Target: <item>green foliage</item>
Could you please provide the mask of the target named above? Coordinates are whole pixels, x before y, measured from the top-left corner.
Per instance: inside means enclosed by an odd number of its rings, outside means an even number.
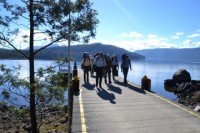
[[[54,85],[58,84],[59,86],[63,87],[67,87],[68,75],[63,73],[60,73],[53,75],[51,79],[50,78],[50,82]]]
[[[36,45],[39,41],[43,41],[44,46],[48,46],[56,42],[68,40],[70,35],[70,41],[83,41],[87,43],[90,38],[94,38],[96,33],[96,28],[99,22],[96,16],[98,15],[97,11],[92,8],[92,3],[88,0],[58,0],[45,0],[33,1],[31,4],[31,1],[23,2],[25,1],[19,1],[19,4],[11,4],[12,2],[4,0],[0,0],[0,7],[5,8],[2,10],[0,10],[1,13],[0,18],[0,44],[5,44],[4,46],[12,48],[19,52],[27,58],[29,57],[27,53],[18,49],[15,44],[16,43],[14,38],[19,34],[21,29],[30,30],[30,20],[33,20],[33,34],[37,35],[42,33],[44,37],[39,39],[41,40],[37,40],[37,38],[33,38]],[[22,35],[23,42],[30,45],[30,40],[29,35]],[[33,9],[29,10],[30,5]],[[30,15],[31,10],[32,12],[31,17]],[[20,44],[17,45],[20,46]]]
[[[30,61],[30,77],[23,79],[19,79],[19,75],[11,70],[6,68],[4,72],[3,68],[1,82],[4,86],[3,90],[7,89],[9,93],[10,92],[16,95],[24,97],[30,104],[30,108],[31,124],[32,132],[37,132],[37,122],[35,103],[41,103],[45,105],[43,101],[47,101],[48,104],[51,104],[51,101],[59,99],[56,97],[48,97],[55,93],[63,92],[60,86],[56,89],[52,82],[45,82],[50,80],[52,74],[48,73],[48,69],[44,74],[41,69],[37,76],[34,72],[34,60],[37,53],[51,45],[56,42],[69,40],[74,41],[82,41],[87,42],[90,38],[95,36],[96,31],[96,27],[99,21],[96,19],[97,12],[91,8],[91,4],[89,0],[40,0],[32,1],[34,0],[26,1],[22,0],[17,2],[16,4],[13,4],[13,1],[0,0],[1,13],[0,18],[0,45],[6,47],[13,49],[19,53],[24,57]],[[29,47],[31,49],[27,52],[21,50],[21,43],[27,44]],[[35,44],[43,44],[42,48],[35,50],[33,48]],[[20,36],[20,30],[28,31],[30,35],[25,34]],[[15,41],[20,38],[22,41]],[[39,35],[41,38],[37,39]],[[55,82],[56,84],[61,82]],[[39,105],[38,107],[44,107]]]
[[[58,74],[56,70],[57,66],[49,66],[45,68],[39,68],[35,73],[35,82],[34,86],[36,89],[35,93],[36,97],[36,101],[37,113],[39,114],[46,108],[57,105],[63,105],[64,101],[65,101],[64,96],[65,90],[66,92],[67,81],[63,81],[63,77],[59,74]],[[19,72],[21,68],[21,66],[10,68],[6,68],[6,66],[4,65],[0,65],[0,76],[1,82],[0,89],[2,90],[1,95],[2,95],[4,100],[12,103],[15,104],[15,101],[12,101],[14,97],[16,100],[16,96],[20,96],[20,98],[24,98],[29,104],[30,100],[29,98],[30,92],[30,83],[27,77],[22,79],[18,77],[20,77],[20,73]]]
[[[7,102],[5,101],[0,101],[0,106],[7,105]]]
[[[55,76],[53,75],[58,75],[56,70],[57,66],[49,66],[45,68],[39,68],[35,73],[35,84],[31,84],[35,87],[36,105],[36,109],[37,121],[38,121],[40,125],[43,120],[44,119],[48,119],[49,109],[55,108],[56,110],[54,111],[60,112],[59,109],[62,109],[63,105],[66,100],[64,96],[65,91],[66,93],[66,88],[60,84],[60,81],[62,81],[62,77],[58,76],[56,78],[51,78]],[[15,99],[20,96],[20,98],[24,98],[27,102],[28,103],[30,103],[30,90],[31,86],[30,85],[29,78],[20,78],[20,74],[19,71],[21,70],[21,66],[18,67],[8,68],[4,65],[0,65],[0,75],[2,83],[0,86],[1,94],[3,97],[3,101],[0,101],[0,103],[4,104],[8,103],[12,103],[15,105],[17,105],[13,99]],[[9,107],[9,111],[14,113],[19,117],[23,118],[24,117],[28,114],[30,113],[30,108],[24,109],[16,108],[14,105],[13,107]],[[61,60],[59,62],[62,64]],[[53,79],[54,82],[52,82],[52,79]],[[64,83],[67,85],[67,82]]]
[[[63,77],[61,76],[54,76],[56,75],[60,75],[56,73],[58,72],[54,70],[56,68],[51,66],[44,69],[43,68],[39,68],[36,74],[36,93],[37,101],[40,101],[38,102],[42,104],[40,105],[44,107],[57,104],[62,104],[64,101],[64,96],[65,86],[62,85]],[[65,84],[67,85],[67,83],[65,80]]]
[[[19,116],[20,117],[26,117],[24,116],[28,113],[28,109],[23,108],[25,109],[21,108],[17,108],[13,106],[12,106],[8,108],[9,110],[9,112],[13,113]]]
[[[7,90],[3,90],[2,93],[2,97],[3,95],[4,99],[9,99],[10,98],[10,94]]]

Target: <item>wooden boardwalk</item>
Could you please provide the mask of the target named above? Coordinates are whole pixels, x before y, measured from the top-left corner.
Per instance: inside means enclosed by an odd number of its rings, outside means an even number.
[[[80,82],[80,87],[81,91],[79,95],[74,95],[73,119],[72,132],[75,133],[200,133],[200,114],[193,111],[174,102],[152,93],[145,91],[141,90],[140,87],[134,85],[130,83],[128,86],[124,86],[122,80],[118,77],[116,82],[113,82],[110,86],[105,84],[103,79],[102,89],[95,87],[95,78],[90,78],[90,82],[86,84],[83,83],[83,78],[82,71],[79,70]]]

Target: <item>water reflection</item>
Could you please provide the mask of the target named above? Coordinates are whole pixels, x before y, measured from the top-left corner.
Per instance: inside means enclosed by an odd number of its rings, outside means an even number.
[[[200,65],[200,60],[177,60],[157,59],[146,59],[144,60],[133,60],[131,61],[132,65],[132,71],[129,71],[128,78],[129,81],[134,83],[138,85],[141,85],[141,80],[145,74],[146,75],[147,75],[150,80],[151,78],[151,90],[156,93],[161,95],[172,100],[177,100],[176,96],[172,93],[169,92],[165,90],[164,85],[164,80],[167,79],[171,79],[173,75],[177,70],[181,69],[185,69],[190,73],[192,80],[196,80],[200,79],[199,70]],[[8,66],[9,67],[15,66],[20,64],[22,67],[20,78],[28,77],[29,73],[29,62],[26,60],[2,60],[1,59],[0,64],[4,64]],[[51,65],[55,65],[55,61],[36,60],[35,63],[35,70],[39,68],[40,67],[45,67]],[[119,76],[123,78],[123,76],[120,69],[119,72]],[[78,69],[80,69],[80,62],[77,62]]]

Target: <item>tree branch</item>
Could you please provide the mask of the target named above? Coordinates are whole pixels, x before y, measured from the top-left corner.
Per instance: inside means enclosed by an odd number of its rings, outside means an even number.
[[[23,24],[19,24],[15,22],[12,22],[18,26],[22,26],[28,29],[29,29],[31,28]]]
[[[7,86],[8,89],[7,90],[11,93],[24,98],[27,102],[29,102],[29,98],[25,95],[24,96],[21,92],[20,94],[11,90],[11,86]]]
[[[54,43],[57,42],[63,38],[64,37],[61,37],[55,40],[43,47],[35,51],[34,54],[36,54],[44,49],[48,47]]]
[[[2,36],[0,36],[0,40],[2,40],[6,42],[13,48],[18,52],[20,53],[28,59],[30,58],[23,52],[15,47],[11,42],[7,40],[3,34],[1,33]]]

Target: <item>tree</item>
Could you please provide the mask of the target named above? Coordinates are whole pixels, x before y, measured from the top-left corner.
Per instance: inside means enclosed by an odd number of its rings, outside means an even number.
[[[1,46],[10,48],[14,49],[25,57],[29,60],[30,75],[29,80],[30,88],[30,110],[31,124],[32,132],[37,133],[37,123],[35,98],[36,84],[34,72],[34,59],[36,54],[42,50],[46,48],[56,42],[64,41],[69,39],[73,41],[82,41],[87,42],[91,37],[95,37],[96,31],[96,27],[98,23],[97,14],[96,10],[92,9],[92,3],[89,2],[89,0],[77,0],[73,1],[67,0],[28,0],[14,1],[11,2],[6,0],[0,0],[1,11],[0,22],[0,42]],[[22,47],[24,43],[29,45],[29,53],[27,54],[22,51]],[[21,35],[23,41],[19,42],[15,41],[20,37],[21,31],[26,31],[26,29],[30,33]],[[42,48],[34,50],[34,46],[37,44],[42,44]]]
[[[48,115],[54,112],[54,114],[59,111],[60,113],[56,116],[59,117],[63,117],[67,116],[63,114],[66,110],[65,106],[63,107],[64,104],[66,100],[64,94],[64,93],[66,89],[66,81],[65,74],[56,72],[56,71],[55,67],[61,63],[56,63],[56,66],[48,66],[44,69],[45,68],[39,68],[35,73],[35,82],[36,80],[35,88],[36,90],[35,92],[36,98],[37,116],[38,132],[45,128],[45,124],[41,130],[40,130],[40,127],[49,119]],[[21,65],[17,66],[15,66],[12,68],[8,68],[7,69],[5,65],[0,65],[0,92],[1,92],[0,96],[2,100],[0,102],[7,103],[11,103],[16,106],[20,106],[20,108],[16,108],[16,110],[20,110],[21,108],[24,112],[25,111],[27,110],[26,105],[27,104],[21,105],[15,101],[20,100],[24,100],[24,103],[29,103],[30,101],[29,95],[30,93],[28,78],[23,76],[24,75],[20,74]],[[27,119],[23,117],[24,118],[23,120],[25,125],[29,125],[29,119]],[[27,131],[30,131],[30,128],[26,128]],[[57,110],[58,108],[61,110]],[[50,116],[51,118],[54,116]],[[55,111],[56,108],[57,111]]]

